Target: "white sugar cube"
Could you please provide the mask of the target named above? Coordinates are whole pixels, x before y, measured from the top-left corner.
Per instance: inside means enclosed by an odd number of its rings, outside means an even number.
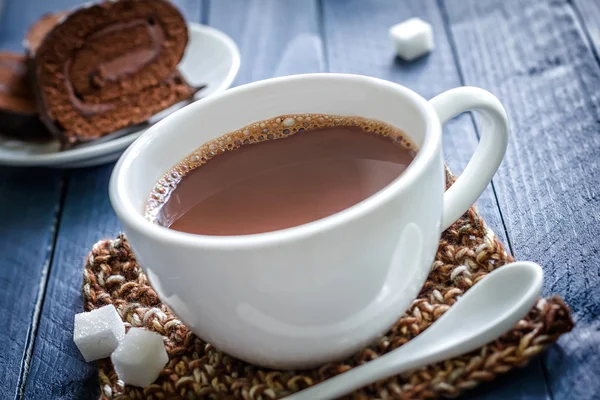
[[[125,327],[115,307],[111,304],[88,312],[80,313],[75,315],[74,324],[74,341],[79,350],[87,362],[98,359],[108,357],[116,348],[125,335]]]
[[[418,18],[412,18],[393,26],[389,29],[389,35],[395,47],[396,52],[399,57],[405,60],[410,61],[426,54],[434,47],[433,34],[432,28],[430,24]]]
[[[142,328],[130,328],[130,329],[115,351],[111,354],[111,360],[119,379],[128,384],[141,387],[148,386],[156,380],[161,370],[168,363],[168,356],[164,344],[162,336],[154,332],[149,331]]]

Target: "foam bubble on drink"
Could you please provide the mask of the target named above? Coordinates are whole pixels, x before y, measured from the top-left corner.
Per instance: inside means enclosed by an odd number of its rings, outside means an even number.
[[[118,378],[127,384],[142,387],[152,384],[158,377],[163,368],[168,363],[168,356],[164,344],[162,336],[157,333],[146,330],[143,328],[130,328],[130,329],[115,351],[111,354],[111,360],[117,374]]]
[[[88,312],[76,314],[74,321],[74,341],[79,350],[87,362],[102,358],[108,357],[117,347],[125,335],[125,326],[114,305],[111,304]]]

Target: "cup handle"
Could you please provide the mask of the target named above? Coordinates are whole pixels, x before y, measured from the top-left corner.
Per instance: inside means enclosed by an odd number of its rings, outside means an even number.
[[[480,196],[492,179],[500,164],[506,152],[508,141],[508,121],[506,113],[500,101],[492,94],[482,89],[474,87],[462,87],[449,90],[433,98],[430,102],[437,114],[442,125],[459,114],[468,111],[478,111],[481,115],[482,128],[480,141],[473,155],[463,172],[453,185],[445,192],[443,208],[442,230],[446,229],[459,219]]]

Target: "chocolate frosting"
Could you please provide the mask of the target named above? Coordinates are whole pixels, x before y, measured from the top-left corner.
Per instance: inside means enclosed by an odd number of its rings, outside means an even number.
[[[92,116],[96,114],[108,111],[114,108],[114,105],[105,103],[96,104],[90,103],[85,103],[77,94],[74,89],[71,81],[69,76],[69,72],[72,61],[72,59],[68,59],[64,66],[65,85],[71,103],[76,110],[82,115],[86,117]]]
[[[116,23],[108,26],[88,36],[88,40],[94,40],[105,36],[109,34],[132,28],[138,26],[145,26],[149,35],[152,40],[152,44],[151,48],[139,49],[131,52],[101,63],[93,70],[89,74],[90,78],[96,87],[102,87],[106,81],[116,82],[120,80],[123,76],[134,74],[145,66],[152,62],[160,53],[164,39],[164,34],[160,26],[153,22],[153,17],[141,18],[130,21]],[[71,81],[70,74],[71,66],[73,61],[77,55],[76,51],[67,61],[64,66],[65,85],[71,102],[73,106],[82,116],[89,117],[113,109],[115,105],[108,103],[86,103],[76,92]]]
[[[164,41],[164,34],[160,26],[155,23],[153,17],[142,18],[126,22],[117,23],[102,29],[89,36],[89,40],[93,40],[107,35],[112,33],[142,25],[146,28],[149,35],[152,40],[152,46],[148,49],[139,49],[130,53],[118,57],[112,60],[101,63],[92,74],[99,76],[105,80],[112,81],[117,81],[123,76],[129,74],[133,74],[154,60],[160,53],[162,45]]]

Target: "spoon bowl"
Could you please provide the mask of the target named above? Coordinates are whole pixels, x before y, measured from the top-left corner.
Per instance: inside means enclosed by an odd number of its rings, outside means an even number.
[[[471,288],[441,317],[425,331],[404,345],[375,360],[302,391],[287,397],[290,400],[329,399],[338,397],[376,381],[430,364],[455,357],[472,351],[494,340],[509,330],[530,311],[540,293],[543,280],[543,273],[540,266],[532,262],[516,262],[504,266],[492,272]]]

